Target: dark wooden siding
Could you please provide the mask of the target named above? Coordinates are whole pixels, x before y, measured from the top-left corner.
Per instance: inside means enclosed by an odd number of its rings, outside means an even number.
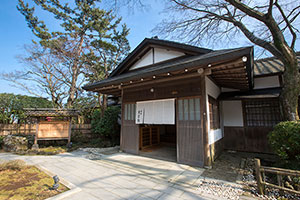
[[[224,148],[226,149],[240,151],[252,152],[267,153],[272,153],[272,151],[268,143],[267,136],[270,131],[272,131],[272,127],[224,127]]]
[[[163,99],[167,98],[186,97],[190,96],[201,95],[201,89],[200,76],[198,79],[194,80],[189,80],[187,79],[178,81],[171,83],[164,83],[152,85],[142,86],[142,88],[140,87],[128,88],[124,88],[122,100],[124,101],[122,102],[133,102],[147,100]],[[153,88],[153,92],[149,91]]]
[[[224,148],[224,138],[221,139],[210,145],[210,154],[212,158],[212,161],[215,161],[217,157],[221,154]]]

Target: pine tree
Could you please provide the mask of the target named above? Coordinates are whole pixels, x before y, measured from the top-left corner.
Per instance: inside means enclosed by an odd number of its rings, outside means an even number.
[[[127,38],[129,31],[124,23],[120,29],[121,18],[117,18],[111,11],[107,11],[99,8],[100,0],[75,0],[74,5],[70,7],[69,3],[63,4],[58,0],[33,0],[35,5],[31,7],[22,0],[19,0],[17,8],[25,18],[29,28],[38,39],[39,44],[44,48],[48,49],[51,53],[61,60],[64,67],[56,70],[64,77],[65,87],[68,87],[67,107],[71,107],[82,91],[81,84],[86,81],[85,76],[89,81],[93,81],[105,78],[111,70],[113,70],[123,57],[127,55],[129,51],[129,44]],[[47,27],[46,23],[38,18],[35,14],[36,6],[52,14],[54,20],[59,21],[62,31],[50,31]]]

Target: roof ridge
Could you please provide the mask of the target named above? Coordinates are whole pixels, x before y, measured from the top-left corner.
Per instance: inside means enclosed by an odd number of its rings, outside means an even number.
[[[165,39],[153,38],[155,37],[151,38],[147,38],[147,37],[144,39],[151,40],[160,41],[170,43],[181,45],[188,46],[188,47],[192,47],[204,50],[208,50],[213,51],[212,49],[201,47],[195,45],[189,44],[184,43],[170,40]]]

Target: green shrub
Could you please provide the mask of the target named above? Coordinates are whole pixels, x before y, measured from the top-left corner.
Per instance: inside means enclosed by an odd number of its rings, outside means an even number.
[[[275,153],[280,157],[282,161],[284,161],[285,165],[290,167],[291,168],[295,168],[299,169],[300,167],[300,122],[294,121],[287,121],[285,122],[281,122],[275,126],[273,131],[269,133],[268,138],[270,144]]]
[[[98,134],[104,138],[110,140],[113,144],[117,144],[119,143],[120,131],[120,127],[118,123],[118,116],[120,113],[120,107],[116,106],[112,106],[114,107],[109,107],[104,111],[103,115],[102,115],[100,110],[95,110],[92,117],[91,125],[92,127],[92,131],[94,134]]]

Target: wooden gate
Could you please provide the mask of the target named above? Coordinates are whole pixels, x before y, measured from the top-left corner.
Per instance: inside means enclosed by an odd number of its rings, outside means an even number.
[[[200,97],[194,97],[190,98],[179,98],[177,104],[177,162],[187,164],[198,166],[203,166],[204,162],[203,155],[203,138],[202,133],[203,133],[201,124],[200,101]]]

